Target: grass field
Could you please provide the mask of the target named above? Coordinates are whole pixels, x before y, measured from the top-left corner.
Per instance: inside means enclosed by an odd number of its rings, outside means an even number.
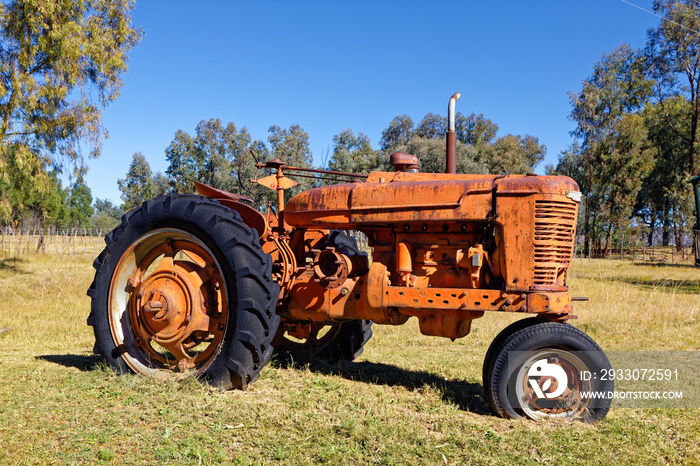
[[[431,464],[700,464],[700,409],[613,409],[604,421],[592,426],[580,423],[515,421],[496,418],[482,397],[481,362],[491,339],[514,318],[494,313],[474,322],[472,334],[458,341],[421,336],[414,321],[400,327],[374,326],[374,334],[361,358],[353,364],[297,369],[270,365],[247,391],[218,392],[193,380],[157,382],[134,376],[115,376],[92,354],[93,334],[85,322],[90,305],[85,291],[93,278],[89,260],[48,255],[0,259],[0,464]],[[589,302],[578,304],[575,325],[588,333],[606,350],[700,350],[700,270],[687,266],[650,266],[604,260],[577,261],[572,272],[572,294],[591,297]]]

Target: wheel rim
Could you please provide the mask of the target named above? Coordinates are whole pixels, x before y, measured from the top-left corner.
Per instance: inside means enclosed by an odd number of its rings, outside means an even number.
[[[583,398],[583,394],[593,392],[593,386],[591,381],[582,380],[580,373],[588,370],[588,365],[577,355],[567,351],[551,349],[538,351],[530,355],[519,368],[516,376],[515,389],[518,406],[528,418],[537,420],[544,419],[566,419],[571,420],[584,416],[591,402],[591,398]],[[544,376],[537,375],[544,364]]]
[[[111,333],[117,348],[125,362],[133,371],[153,376],[174,370],[203,372],[217,355],[225,334],[228,318],[228,295],[222,269],[211,250],[198,238],[187,232],[175,229],[159,229],[148,233],[133,243],[122,256],[115,269],[110,286],[109,301],[109,321]]]

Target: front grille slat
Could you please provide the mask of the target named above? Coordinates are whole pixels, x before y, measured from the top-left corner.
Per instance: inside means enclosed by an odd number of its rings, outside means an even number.
[[[577,203],[557,201],[544,200],[535,202],[534,229],[534,285],[548,287],[561,285],[558,281],[560,276],[570,265],[573,256],[577,211]]]

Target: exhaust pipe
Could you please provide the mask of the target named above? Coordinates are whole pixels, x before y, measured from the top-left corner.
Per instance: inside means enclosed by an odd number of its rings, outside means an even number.
[[[445,173],[456,174],[456,142],[455,119],[455,105],[457,100],[461,97],[461,93],[454,93],[450,99],[448,107],[448,130],[446,136],[446,166]]]

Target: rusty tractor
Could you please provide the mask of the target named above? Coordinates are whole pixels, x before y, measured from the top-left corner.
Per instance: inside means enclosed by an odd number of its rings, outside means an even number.
[[[416,316],[422,334],[458,339],[469,334],[472,321],[491,311],[527,315],[504,329],[489,347],[483,365],[483,384],[488,401],[498,415],[511,418],[600,420],[607,414],[611,400],[591,393],[612,391],[612,382],[579,376],[611,367],[600,347],[591,338],[568,323],[575,317],[566,279],[572,262],[580,190],[573,180],[562,176],[456,174],[455,93],[449,104],[445,173],[420,173],[417,157],[397,152],[390,156],[394,172],[373,172],[367,175],[300,169],[276,159],[257,166],[272,173],[256,181],[277,191],[277,210],[264,213],[248,204],[250,199],[197,183],[198,195],[181,194],[152,198],[123,216],[121,224],[106,237],[106,247],[95,261],[96,276],[87,294],[93,299],[88,324],[94,327],[96,350],[118,373],[132,372],[159,378],[174,371],[191,373],[221,388],[247,388],[274,353],[299,359],[353,360],[372,336],[371,324],[399,325]],[[348,182],[305,190],[285,202],[284,191],[297,183],[288,176],[335,176]],[[359,231],[365,234],[372,256],[359,249],[348,231]]]

